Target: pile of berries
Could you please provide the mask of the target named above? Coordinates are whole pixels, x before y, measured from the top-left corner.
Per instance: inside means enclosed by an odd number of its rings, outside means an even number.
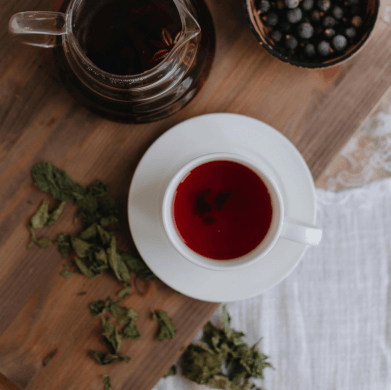
[[[351,46],[358,42],[363,34],[366,0],[257,0],[258,13],[264,24],[269,27],[268,35],[274,48],[286,56],[293,59],[303,59],[315,62],[340,56]]]

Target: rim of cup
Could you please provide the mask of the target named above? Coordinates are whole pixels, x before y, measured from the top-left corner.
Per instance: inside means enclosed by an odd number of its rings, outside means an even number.
[[[217,271],[224,271],[235,270],[249,266],[260,260],[270,251],[277,241],[281,232],[284,216],[284,207],[281,194],[276,184],[270,175],[264,171],[268,170],[261,164],[241,155],[230,153],[212,153],[201,156],[190,161],[181,168],[173,177],[167,187],[164,195],[162,209],[163,224],[167,235],[174,248],[187,260],[201,267]],[[228,260],[218,260],[205,257],[195,252],[186,245],[180,236],[174,221],[172,209],[174,196],[178,186],[194,168],[212,161],[230,161],[238,163],[252,170],[264,183],[268,189],[271,198],[272,208],[272,219],[270,227],[264,239],[250,252],[240,257]]]

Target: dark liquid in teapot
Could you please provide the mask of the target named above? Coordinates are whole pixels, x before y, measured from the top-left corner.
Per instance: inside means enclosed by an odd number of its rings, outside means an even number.
[[[89,59],[98,67],[104,71],[118,75],[133,75],[142,73],[156,66],[169,54],[175,43],[175,39],[181,31],[182,27],[180,18],[177,8],[172,0],[88,0],[82,3],[82,8],[78,11],[74,25],[76,37],[82,49]]]

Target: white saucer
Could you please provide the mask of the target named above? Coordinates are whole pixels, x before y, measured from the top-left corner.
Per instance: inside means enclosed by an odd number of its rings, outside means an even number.
[[[275,180],[281,192],[285,206],[285,219],[314,225],[316,217],[316,204],[314,183],[307,165],[301,155],[292,143],[280,133],[263,122],[244,116],[233,114],[210,114],[193,118],[177,125],[164,134],[150,147],[141,160],[132,179],[128,202],[128,214],[131,232],[135,243],[142,257],[151,269],[161,280],[174,289],[188,296],[205,301],[222,302],[239,300],[255,296],[278,283],[289,274],[298,263],[308,246],[280,238],[272,250],[258,262],[245,268],[233,271],[214,271],[199,267],[181,256],[170,243],[163,226],[162,215],[162,205],[165,189],[176,172],[189,161],[207,153],[223,152],[236,153],[266,163],[270,169],[269,173]]]

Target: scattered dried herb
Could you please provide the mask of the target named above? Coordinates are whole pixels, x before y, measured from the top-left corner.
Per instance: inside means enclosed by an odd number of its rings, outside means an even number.
[[[112,389],[111,385],[110,376],[106,375],[104,375],[102,376],[104,385],[104,390],[110,390]]]
[[[79,296],[87,295],[86,294],[86,292],[80,292],[76,294]]]
[[[128,356],[120,353],[116,354],[107,353],[96,351],[90,351],[91,356],[100,364],[102,365],[106,365],[121,361],[129,362],[132,359]]]
[[[94,198],[100,198],[106,196],[109,192],[109,185],[99,180],[97,180],[91,184],[87,187],[87,195],[89,195]]]
[[[30,224],[31,228],[35,229],[44,227],[49,217],[49,202],[45,199],[43,202],[36,213],[31,217]]]
[[[160,341],[162,341],[166,339],[172,339],[176,334],[176,328],[172,321],[170,317],[165,311],[161,310],[156,310],[153,314],[153,320],[159,322],[160,328],[158,339]]]
[[[108,311],[109,309],[109,308],[105,303],[103,300],[98,300],[97,302],[89,304],[89,309],[90,307],[91,314],[96,315],[100,315]]]
[[[222,313],[222,329],[218,329],[208,322],[204,328],[202,339],[203,345],[190,345],[185,352],[182,367],[183,374],[186,378],[199,384],[207,385],[213,388],[236,390],[243,390],[256,389],[255,385],[250,382],[250,378],[263,378],[263,370],[267,367],[273,367],[267,361],[268,357],[257,350],[257,343],[250,348],[242,339],[244,333],[235,331],[231,327],[231,319],[224,305]]]
[[[215,198],[213,202],[216,206],[218,210],[221,210],[224,205],[231,196],[232,195],[232,191],[227,191],[229,192],[220,192]]]
[[[114,273],[118,280],[122,281],[127,282],[131,276],[127,267],[121,255],[117,253],[116,248],[116,240],[114,236],[111,237],[110,247],[107,251],[108,259],[108,261]]]
[[[118,303],[121,303],[124,299],[130,295],[129,293],[131,289],[131,285],[127,283],[124,283],[124,288],[122,289],[116,294],[118,297],[119,298]]]
[[[65,258],[68,256],[71,249],[70,239],[68,235],[64,233],[60,233],[62,234],[59,234],[55,242],[54,242],[58,247],[59,252],[60,252],[62,257]]]
[[[110,298],[108,298],[107,304],[113,316],[116,318],[119,325],[124,325],[128,323],[130,321],[134,321],[138,320],[139,317],[135,310],[131,308],[127,308],[122,306],[120,306]]]
[[[109,348],[113,354],[118,354],[120,349],[121,343],[121,338],[120,334],[116,325],[112,324],[109,320],[109,316],[107,316],[102,319],[102,324],[104,340],[105,345],[109,347]]]
[[[127,254],[121,253],[122,259],[129,269],[129,270],[133,272],[139,277],[142,279],[147,280],[159,280],[157,276],[152,272],[143,260],[139,257],[134,256]]]
[[[207,213],[212,211],[212,205],[206,201],[205,197],[212,191],[209,189],[208,189],[196,198],[196,210],[201,218],[203,216]]]
[[[164,378],[169,377],[167,376],[172,376],[176,375],[177,370],[175,365],[173,365],[166,373],[164,376]]]
[[[85,193],[85,189],[79,184],[75,183],[71,177],[64,171],[47,162],[43,162],[34,166],[32,170],[32,176],[36,186],[41,190],[45,192],[49,192],[54,198],[63,201],[75,201],[84,197]]]
[[[57,208],[50,213],[45,224],[46,226],[50,226],[58,219],[60,215],[63,211],[64,207],[65,206],[67,202],[63,201],[64,202],[61,202]]]
[[[136,325],[135,320],[130,320],[125,326],[122,331],[122,335],[123,335],[125,339],[135,339],[139,340],[141,339],[141,335],[138,330]]]
[[[72,277],[73,273],[67,270],[65,270],[60,273],[60,274],[65,277],[68,278]]]

